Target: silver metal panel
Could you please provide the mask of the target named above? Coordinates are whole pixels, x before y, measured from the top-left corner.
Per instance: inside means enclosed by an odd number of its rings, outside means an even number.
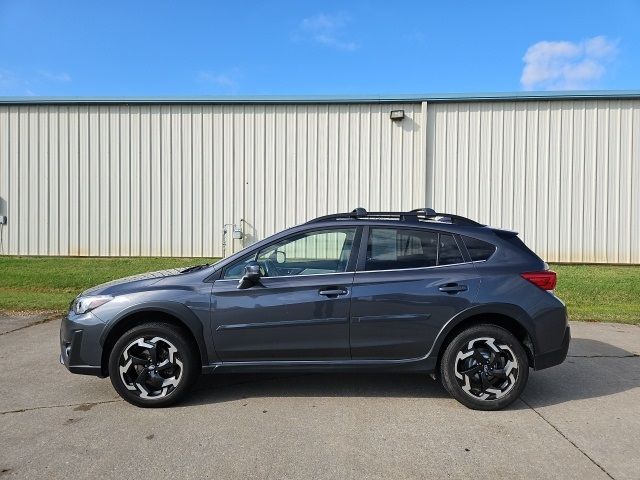
[[[390,103],[325,103],[127,104],[45,103],[0,105],[0,215],[7,215],[9,224],[2,229],[2,253],[29,255],[217,256],[222,254],[222,227],[229,222],[244,228],[245,240],[228,240],[227,254],[265,236],[319,215],[363,206],[371,210],[405,209],[428,206],[465,215],[496,226],[518,230],[530,246],[548,261],[640,263],[640,99],[586,97],[518,101],[517,97],[487,101],[456,99],[450,101]],[[406,116],[402,122],[391,122],[389,111],[404,108]]]
[[[134,104],[88,104],[0,105],[0,205],[10,222],[3,230],[3,253],[26,255],[139,256],[216,256],[222,254],[222,227],[229,222],[243,227],[247,235],[243,241],[228,241],[227,254],[261,238],[314,217],[363,205],[371,209],[408,209],[425,203],[421,103],[393,104],[217,104]],[[404,108],[407,117],[401,122],[391,122],[389,111]]]
[[[545,260],[558,262],[640,263],[640,100],[614,100],[446,103],[429,103],[427,129],[428,199],[438,210],[455,212],[495,226],[519,231],[524,241]]]

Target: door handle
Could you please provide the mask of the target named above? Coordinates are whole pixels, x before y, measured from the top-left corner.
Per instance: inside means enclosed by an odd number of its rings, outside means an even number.
[[[439,286],[439,291],[451,294],[454,294],[460,292],[469,290],[467,289],[469,288],[465,285],[454,283],[450,283]]]
[[[322,289],[318,292],[320,295],[329,296],[327,297],[344,295],[348,293],[347,289],[343,288],[331,288],[327,289]]]

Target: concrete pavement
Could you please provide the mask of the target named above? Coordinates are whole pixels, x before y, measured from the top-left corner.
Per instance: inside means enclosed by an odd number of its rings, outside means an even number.
[[[42,323],[55,318],[55,315],[51,313],[25,314],[7,314],[0,311],[0,335],[24,328],[40,323]]]
[[[531,374],[523,399],[503,412],[472,412],[448,397],[438,384],[421,375],[362,374],[264,375],[224,375],[203,377],[190,399],[180,406],[162,410],[138,409],[118,399],[108,379],[71,375],[58,362],[58,321],[41,323],[0,334],[0,477],[14,478],[148,478],[173,475],[177,478],[295,478],[581,478],[640,478],[640,327],[624,325],[574,323],[570,356],[562,366]]]

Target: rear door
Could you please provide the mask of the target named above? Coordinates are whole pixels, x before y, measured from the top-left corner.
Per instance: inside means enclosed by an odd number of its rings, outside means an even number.
[[[351,355],[354,360],[371,359],[405,359],[422,357],[429,351],[439,330],[452,317],[472,304],[477,294],[480,281],[473,264],[466,261],[460,239],[455,235],[422,229],[414,229],[403,227],[366,227],[363,236],[357,268],[353,282],[350,328]]]

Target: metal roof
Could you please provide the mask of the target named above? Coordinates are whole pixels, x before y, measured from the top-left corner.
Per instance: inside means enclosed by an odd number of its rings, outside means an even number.
[[[423,94],[373,95],[322,95],[276,96],[261,95],[253,96],[178,96],[120,97],[98,96],[76,97],[0,96],[0,105],[67,104],[307,104],[390,103],[437,102],[519,101],[582,100],[605,99],[640,99],[640,90],[629,90],[607,91],[596,91],[511,92],[497,93],[457,93]]]

